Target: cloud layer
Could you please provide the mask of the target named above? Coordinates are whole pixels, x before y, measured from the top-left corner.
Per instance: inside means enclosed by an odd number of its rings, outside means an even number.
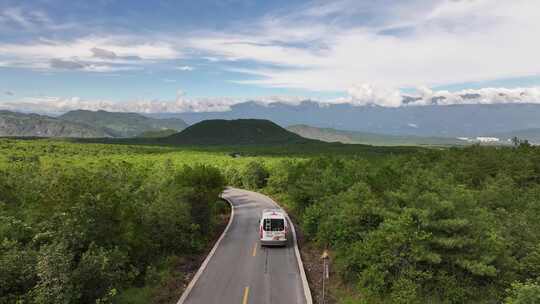
[[[269,105],[279,102],[293,105],[297,105],[305,99],[301,97],[279,96],[274,96],[254,98],[228,98],[224,97],[208,98],[187,98],[182,91],[179,91],[175,100],[164,101],[160,100],[139,100],[124,102],[115,102],[107,100],[86,100],[79,97],[37,97],[25,98],[15,101],[8,101],[0,102],[0,109],[14,111],[56,114],[78,109],[91,110],[102,110],[116,112],[160,113],[206,112],[223,112],[231,110],[231,106],[241,103],[252,101],[262,105]]]
[[[252,86],[299,89],[315,92],[339,92],[347,97],[320,101],[321,104],[348,103],[355,105],[377,105],[390,107],[437,104],[443,105],[473,103],[535,103],[539,101],[538,88],[489,88],[456,92],[439,91],[434,92],[426,87],[540,75],[540,67],[537,63],[540,52],[540,1],[526,0],[395,0],[373,1],[338,0],[334,1],[313,1],[278,12],[270,12],[262,18],[241,20],[240,24],[219,28],[176,31],[172,28],[159,33],[148,31],[103,32],[87,29],[79,31],[85,24],[59,23],[45,12],[21,7],[0,10],[0,32],[9,28],[36,34],[18,39],[0,39],[0,67],[13,67],[22,69],[91,72],[143,71],[151,73],[153,68],[170,73],[162,82],[174,83],[174,73],[210,71],[215,72],[235,72],[235,77],[240,73],[242,77],[227,79],[223,81]],[[11,107],[24,104],[29,107],[41,106],[59,110],[77,108],[103,108],[112,110],[150,112],[223,111],[247,99],[215,98],[189,98],[182,96],[173,101],[137,101],[121,103],[102,101],[86,101],[79,98],[27,98],[11,103]],[[204,69],[194,65],[178,65],[179,58],[205,63]],[[404,96],[399,89],[419,87],[417,95]],[[291,97],[280,101],[294,103],[299,98]],[[259,102],[269,105],[271,99],[260,98]],[[70,29],[70,35],[62,35],[65,29]]]
[[[486,88],[475,90],[464,90],[455,92],[443,91],[436,91],[426,88],[419,88],[417,94],[411,95],[405,95],[396,90],[394,91],[375,87],[368,85],[362,85],[350,90],[348,97],[335,99],[315,100],[298,96],[272,96],[253,98],[189,98],[179,89],[176,99],[168,101],[156,100],[141,100],[125,102],[115,102],[104,100],[87,100],[77,97],[66,98],[56,97],[39,97],[25,98],[15,101],[0,102],[0,109],[29,112],[48,113],[61,113],[77,109],[113,111],[119,112],[160,113],[207,112],[221,112],[230,111],[232,106],[250,101],[266,106],[270,106],[277,103],[286,104],[296,106],[307,100],[317,103],[322,107],[337,104],[349,104],[355,106],[383,106],[388,107],[437,105],[444,106],[462,104],[540,104],[540,87],[511,89],[499,88]]]
[[[274,65],[274,67],[252,68],[248,72],[262,78],[239,83],[278,87],[300,88],[319,91],[338,91],[355,90],[357,84],[369,83],[393,87],[414,87],[420,85],[433,86],[540,74],[540,67],[535,64],[540,48],[540,22],[537,13],[540,9],[540,2],[527,0],[504,1],[490,0],[461,1],[439,0],[430,2],[417,0],[398,3],[391,1],[391,5],[366,4],[359,1],[341,1],[311,7],[305,11],[283,16],[273,16],[255,26],[254,30],[241,32],[215,32],[202,37],[195,37],[190,41],[194,48],[205,50],[213,56],[231,60],[249,60]],[[350,13],[356,16],[365,12],[375,15],[379,18],[368,23],[352,24],[349,19]],[[299,18],[298,14],[310,14],[311,18]]]
[[[415,94],[403,94],[396,90],[383,89],[368,85],[361,85],[349,91],[350,95],[346,98],[341,98],[331,101],[335,103],[348,103],[359,106],[370,105],[376,105],[388,107],[411,106],[442,105],[473,104],[521,104],[525,103],[540,104],[540,87],[506,89],[508,88],[493,88],[469,89],[452,92],[445,90],[433,90],[426,87],[418,87]]]
[[[0,42],[0,57],[3,61],[5,66],[36,69],[82,70],[90,72],[107,72],[136,69],[142,65],[148,65],[157,61],[177,59],[182,57],[181,52],[165,42],[156,40],[141,42],[139,37],[123,36],[96,37],[90,36],[72,40],[58,40],[40,39],[36,42],[23,44],[7,43]]]

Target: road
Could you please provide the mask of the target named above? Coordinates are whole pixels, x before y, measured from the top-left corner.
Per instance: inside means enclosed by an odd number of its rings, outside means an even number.
[[[258,193],[237,189],[229,188],[223,193],[223,197],[233,204],[234,216],[229,227],[208,261],[206,267],[194,281],[193,289],[188,288],[178,304],[210,304],[214,303],[235,304],[246,304],[250,303],[265,304],[275,303],[280,304],[307,303],[301,274],[294,247],[295,242],[290,231],[288,236],[289,244],[284,248],[274,248],[260,247],[258,239],[258,221],[262,210],[266,208],[275,208],[273,201],[268,197]]]

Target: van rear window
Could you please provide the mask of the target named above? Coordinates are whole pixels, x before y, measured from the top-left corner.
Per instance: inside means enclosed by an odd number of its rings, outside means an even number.
[[[263,229],[266,231],[283,231],[284,229],[284,219],[264,219],[263,225]]]

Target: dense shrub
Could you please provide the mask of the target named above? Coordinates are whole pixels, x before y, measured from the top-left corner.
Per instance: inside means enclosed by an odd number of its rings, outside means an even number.
[[[242,180],[242,184],[244,188],[251,189],[259,189],[265,187],[270,174],[266,168],[263,164],[257,161],[253,161],[248,163],[244,170]]]
[[[532,282],[526,283],[514,283],[509,291],[509,296],[505,300],[505,304],[540,304],[540,285]]]
[[[140,292],[132,287],[163,281],[163,260],[178,260],[200,251],[208,242],[216,220],[214,203],[225,184],[273,192],[300,223],[308,240],[331,250],[335,270],[346,284],[360,295],[363,303],[536,303],[540,278],[540,148],[526,145],[509,148],[480,147],[440,149],[359,148],[344,146],[330,149],[332,156],[315,156],[314,152],[291,147],[281,151],[307,153],[279,162],[279,157],[231,158],[225,154],[176,150],[171,154],[171,148],[115,145],[82,145],[43,141],[26,142],[0,139],[0,229],[0,303],[103,303],[131,297],[139,299]],[[263,153],[268,147],[253,147],[252,155]],[[222,168],[223,177],[217,169],[196,163],[209,163]],[[183,276],[175,272],[174,277],[179,279]]]
[[[14,303],[18,300],[22,300],[26,298],[26,293],[34,286],[37,281],[36,272],[36,264],[37,254],[35,250],[26,248],[16,241],[4,238],[0,243],[0,303]]]
[[[506,288],[511,290],[507,303],[528,303],[537,289],[535,284],[520,285],[514,282],[537,281],[540,277],[540,222],[540,149],[530,146],[515,148],[493,148],[475,146],[467,148],[442,150],[429,150],[413,154],[375,158],[370,161],[345,157],[318,158],[276,166],[269,180],[268,189],[284,198],[291,212],[299,219],[307,237],[321,246],[331,248],[334,253],[336,269],[344,281],[355,287],[367,302],[384,303],[491,303],[504,301]]]
[[[189,204],[190,210],[190,214],[194,224],[198,225],[199,230],[203,235],[207,235],[211,230],[214,223],[212,221],[214,213],[214,204],[209,204],[216,201],[218,197],[224,189],[224,185],[225,181],[218,169],[211,167],[201,165],[193,167],[185,166],[181,172],[177,176],[175,180],[181,193],[180,198]]]
[[[186,166],[177,171],[170,163],[163,166],[139,166],[121,161],[105,161],[88,168],[68,164],[47,166],[37,163],[20,162],[9,164],[0,170],[0,219],[0,303],[23,301],[30,303],[99,303],[111,302],[122,289],[144,282],[146,271],[170,255],[190,254],[201,250],[210,238],[215,220],[214,204],[224,187],[224,179],[217,169],[202,165]]]

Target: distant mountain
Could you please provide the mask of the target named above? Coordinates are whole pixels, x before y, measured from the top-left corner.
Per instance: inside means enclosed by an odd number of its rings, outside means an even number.
[[[319,128],[306,125],[294,125],[286,128],[286,129],[303,137],[306,138],[314,139],[326,142],[356,143],[352,135],[353,131],[346,131],[338,130],[330,128]]]
[[[63,120],[83,124],[101,129],[115,137],[133,137],[147,131],[154,130],[171,129],[179,131],[187,127],[187,125],[182,119],[176,118],[167,118],[163,119],[153,118],[134,113],[129,113],[98,111],[76,110],[65,113],[57,118]]]
[[[540,104],[479,104],[457,105],[404,106],[396,108],[391,108],[376,106],[355,106],[347,104],[322,105],[312,101],[305,101],[297,105],[278,103],[267,105],[254,102],[249,102],[233,105],[230,111],[224,112],[190,113],[168,114],[154,115],[158,117],[178,117],[191,124],[208,119],[229,119],[252,118],[271,120],[282,126],[286,126],[302,124],[323,128],[330,128],[381,134],[439,137],[474,137],[525,129],[540,128]]]
[[[338,142],[350,144],[362,144],[382,146],[411,145],[465,145],[467,142],[460,140],[451,138],[431,137],[407,136],[401,136],[381,134],[352,131],[347,131],[330,128],[318,128],[305,125],[295,125],[286,128],[288,130],[297,134],[303,137],[328,142]]]
[[[181,132],[162,139],[165,142],[171,144],[196,145],[255,145],[309,143],[318,141],[307,139],[289,131],[268,120],[250,119],[241,119],[237,120],[208,120],[197,123],[187,128]]]
[[[77,137],[81,138],[90,137],[109,137],[111,136],[102,130],[86,125],[73,122],[65,121],[55,118],[47,116],[34,114],[26,114],[8,111],[0,111],[0,136],[33,137]]]
[[[169,129],[164,129],[162,130],[152,130],[146,131],[142,133],[137,136],[139,138],[161,138],[170,136],[179,132],[177,130]]]

